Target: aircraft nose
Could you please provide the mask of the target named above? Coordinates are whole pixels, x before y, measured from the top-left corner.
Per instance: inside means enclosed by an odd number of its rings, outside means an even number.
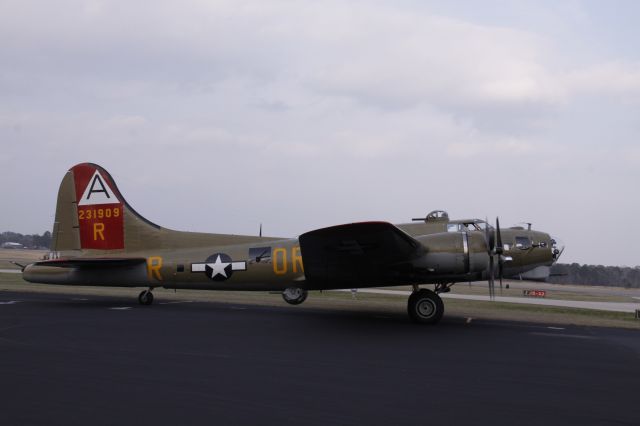
[[[552,250],[552,251],[554,262],[557,262],[563,252],[565,248],[565,246],[561,239],[558,238],[554,236],[551,236]]]

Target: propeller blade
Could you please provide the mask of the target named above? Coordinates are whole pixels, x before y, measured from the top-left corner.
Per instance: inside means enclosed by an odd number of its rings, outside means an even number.
[[[496,216],[496,238],[497,242],[494,251],[499,255],[503,253],[503,246],[500,227],[499,220],[498,216],[497,218]]]
[[[495,299],[495,289],[494,268],[494,258],[491,254],[489,257],[489,287],[490,299],[493,300]]]
[[[500,292],[502,295],[503,285],[503,256],[504,248],[502,240],[499,219],[500,218],[496,217],[496,228],[495,232],[496,234],[496,245],[494,251],[495,254],[498,255],[498,272],[500,287]]]

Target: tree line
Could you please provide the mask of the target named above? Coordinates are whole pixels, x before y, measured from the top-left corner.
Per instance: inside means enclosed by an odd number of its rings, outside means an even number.
[[[0,245],[9,242],[22,244],[25,248],[34,249],[49,249],[51,245],[52,236],[50,231],[45,231],[42,235],[34,234],[25,235],[13,232],[4,232],[0,233]]]
[[[570,264],[556,264],[551,267],[551,275],[547,281],[551,283],[564,284],[588,285],[611,286],[633,288],[640,288],[640,266],[632,267],[626,267],[595,265],[583,265],[576,263]]]

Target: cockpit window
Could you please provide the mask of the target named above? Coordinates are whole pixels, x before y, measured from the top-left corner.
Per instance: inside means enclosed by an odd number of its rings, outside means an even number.
[[[529,249],[531,246],[531,242],[529,238],[527,237],[516,237],[515,240],[515,247],[521,249]]]
[[[451,223],[447,225],[447,232],[454,232],[477,231],[481,231],[485,229],[487,223],[478,221],[473,222],[455,223]]]
[[[492,225],[482,220],[483,221],[479,221],[475,222],[475,225],[479,228],[477,229],[482,230],[484,231],[486,229],[493,230],[494,228]]]

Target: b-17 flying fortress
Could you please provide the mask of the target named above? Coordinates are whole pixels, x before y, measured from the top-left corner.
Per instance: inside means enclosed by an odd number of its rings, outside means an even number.
[[[410,223],[394,225],[387,222],[368,222],[344,224],[310,231],[295,238],[229,235],[174,231],[159,226],[142,217],[126,202],[109,173],[97,164],[83,163],[70,168],[64,177],[59,189],[53,235],[52,251],[48,259],[27,265],[23,271],[24,279],[31,282],[52,284],[133,287],[144,287],[138,301],[145,306],[153,302],[153,288],[216,290],[278,291],[289,304],[303,303],[310,290],[346,289],[411,285],[414,290],[408,301],[408,315],[415,323],[438,323],[444,312],[444,304],[438,293],[446,292],[457,282],[488,280],[492,294],[495,277],[512,276],[534,270],[547,270],[557,260],[563,249],[557,240],[546,233],[518,227],[501,229],[497,219],[495,227],[480,219],[451,220],[445,211],[435,211]],[[428,284],[436,285],[434,290],[419,287]]]

